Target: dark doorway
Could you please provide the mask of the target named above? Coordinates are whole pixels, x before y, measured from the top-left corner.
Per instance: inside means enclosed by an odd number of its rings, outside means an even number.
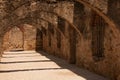
[[[37,28],[36,39],[36,51],[39,51],[43,49],[43,37],[42,32],[38,29]]]
[[[74,64],[76,63],[76,33],[75,29],[74,29],[69,26],[69,36],[70,48],[70,54],[69,63]]]
[[[106,25],[104,20],[98,15],[93,11],[92,12],[92,18],[91,16],[92,20],[90,21],[92,21],[91,25],[92,37],[92,41],[91,45],[92,43],[92,48],[93,58],[95,61],[99,61],[99,60],[103,59],[104,55],[104,41],[105,31],[105,27]]]

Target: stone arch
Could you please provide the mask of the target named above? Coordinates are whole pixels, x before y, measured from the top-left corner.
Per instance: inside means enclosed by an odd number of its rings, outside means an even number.
[[[18,22],[12,25],[10,26],[12,27],[8,27],[3,35],[7,32],[13,28],[15,27],[13,26],[15,26],[26,23],[32,25],[33,25],[37,28],[40,28],[35,26],[39,23],[37,23],[34,21],[32,20],[37,19],[34,17],[29,17],[29,19],[28,21],[26,17],[23,19],[21,19],[17,21]],[[42,18],[38,18],[39,19],[40,19],[49,23],[53,25],[52,27],[54,27],[57,31],[61,33],[64,38],[66,36],[56,27],[58,26],[56,26],[49,21]],[[20,28],[21,31],[24,31],[24,29],[20,26],[17,27]]]
[[[89,7],[93,10],[100,16],[102,17],[112,30],[114,34],[117,35],[119,33],[119,32],[116,27],[116,26],[113,21],[108,18],[110,17],[108,17],[98,9],[89,4],[82,0],[75,0],[81,4],[83,4],[85,6]],[[42,10],[38,10],[40,9],[37,10],[28,12],[26,16],[29,16],[29,13],[33,14],[35,11],[43,11],[49,13],[51,13],[64,19],[68,22],[71,26],[72,27],[76,30],[81,37],[82,37],[81,33],[73,23],[69,22],[70,21],[66,19],[58,14],[59,13],[53,12]],[[10,17],[14,17],[14,15],[16,19],[17,18],[19,21],[18,17],[19,19],[19,17],[15,15],[11,14],[13,15],[10,15]],[[32,20],[36,20],[37,18],[35,17],[31,17]],[[25,2],[24,6],[26,4]],[[13,25],[15,24],[13,23],[12,23]],[[21,7],[20,5],[19,8]],[[22,19],[22,18],[21,17],[21,19]],[[40,18],[38,18],[38,19],[39,19]],[[48,19],[48,21],[49,21],[49,20]],[[62,33],[62,32],[61,31],[61,33]],[[117,37],[118,37],[119,36],[117,36]],[[117,34],[116,34],[116,33],[117,33]]]
[[[110,19],[110,18],[97,8],[92,6],[92,5],[83,0],[74,0],[84,5],[85,6],[89,7],[90,8],[94,11],[100,16],[102,17],[112,30],[115,36],[118,37],[119,36],[118,33],[119,35],[119,30],[115,27],[117,26],[114,22],[114,21]]]
[[[86,2],[82,0],[76,0],[77,2],[84,5],[85,6],[89,7],[90,8],[98,14],[96,15],[98,15],[109,25],[108,28],[109,26],[112,30],[115,36],[118,37],[119,31],[116,27],[117,26],[114,22],[113,20],[112,20],[106,15],[98,9],[94,7]],[[72,27],[77,31],[80,36],[81,36],[81,33],[75,25],[65,18],[59,15],[59,13],[54,12],[50,11],[42,10],[41,11],[53,14],[58,16],[62,18],[70,24],[71,26]]]
[[[90,8],[94,11],[106,21],[106,22],[112,30],[113,32],[116,36],[117,37],[119,36],[117,35],[119,32],[119,31],[116,27],[117,25],[113,22],[115,21],[113,21],[106,15],[97,8],[83,0],[74,0],[77,2],[84,5],[85,6],[89,7]],[[22,6],[28,4],[29,0],[26,1],[22,4],[17,7],[11,14],[15,12],[14,11],[21,7]],[[11,15],[6,15],[9,16]],[[36,2],[37,2],[37,1],[36,0]],[[39,1],[38,0],[38,2],[39,2]],[[53,13],[54,13],[54,12],[53,11]],[[68,21],[68,20],[67,19],[67,21]],[[77,29],[76,28],[76,30],[77,30]]]
[[[12,28],[4,35],[3,40],[3,45],[4,51],[18,50],[23,50],[24,48],[23,44],[24,46],[24,40],[23,42],[24,36],[23,30],[22,32],[20,28],[15,26],[15,27]],[[13,38],[10,38],[11,37]]]
[[[70,24],[71,26],[72,27],[77,31],[80,36],[81,36],[81,35],[80,31],[76,28],[76,26],[69,22],[70,21],[66,19],[58,14],[54,12],[47,11],[43,10],[35,10],[38,11],[43,11],[49,13],[51,13],[62,18]],[[11,15],[13,14],[11,13],[12,14],[8,15],[5,17],[4,18],[11,16],[11,17],[15,15]],[[22,5],[17,8],[20,8],[22,6],[24,6]],[[23,4],[25,5],[26,4],[28,3]],[[36,11],[32,12],[33,13]],[[16,10],[17,10],[17,9],[16,8]],[[15,17],[16,17],[17,16],[15,16]]]
[[[68,20],[58,14],[54,12],[47,11],[43,10],[40,10],[48,13],[51,13],[64,19],[68,22],[71,26],[72,27],[76,30],[81,37],[82,37],[81,33],[80,32],[77,28],[78,27],[74,26],[74,24],[69,22]],[[34,12],[30,12],[30,13],[34,13],[35,11]],[[28,13],[27,13],[28,15],[30,14]],[[34,19],[36,19],[35,17]],[[36,11],[37,11],[37,10],[36,9]],[[38,11],[39,11],[39,10],[38,9]]]
[[[22,24],[26,23],[34,26],[37,28],[40,28],[36,26],[38,25],[37,24],[34,20],[33,22],[33,19],[38,19],[36,18],[29,17],[29,20],[27,20],[27,18],[22,19],[18,20],[19,21],[14,24],[10,26],[12,27],[7,28],[4,34],[3,35],[9,30],[12,28],[14,27],[12,26],[17,26],[19,23],[19,26],[22,22]],[[54,27],[57,31],[61,33],[64,38],[66,36],[58,29],[56,25],[55,25],[49,21],[42,18],[37,18],[39,19],[49,23],[53,25],[52,27]],[[20,29],[21,30],[25,30],[23,29],[19,27]]]

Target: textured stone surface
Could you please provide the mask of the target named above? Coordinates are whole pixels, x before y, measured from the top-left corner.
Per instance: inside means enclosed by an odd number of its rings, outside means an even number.
[[[43,37],[39,38],[41,42],[44,42],[42,44],[38,42],[38,46],[43,45],[43,50],[58,57],[60,57],[66,60],[70,63],[72,63],[76,64],[76,65],[97,73],[110,78],[114,80],[119,79],[120,71],[120,36],[119,37],[120,32],[118,28],[119,26],[119,10],[119,4],[120,4],[119,0],[75,0],[75,2],[74,2],[67,0],[58,0],[58,2],[54,1],[44,0],[46,1],[39,0],[41,1],[35,0],[10,0],[5,2],[2,0],[0,9],[2,10],[0,18],[0,52],[3,53],[2,45],[3,41],[2,40],[5,33],[9,31],[12,27],[17,26],[21,24],[28,24],[32,26],[41,30],[40,35],[42,32],[42,36]],[[34,49],[36,45],[32,45],[35,43],[34,29],[32,27],[33,31],[28,32],[30,31],[27,29],[26,40],[25,39],[26,50],[33,49]],[[37,50],[41,50],[41,48]],[[32,42],[33,44],[30,43]]]
[[[24,31],[25,29],[24,34],[24,50],[35,50],[36,46],[36,28],[32,27],[34,26],[28,25],[24,25]]]
[[[13,28],[10,30],[8,30],[10,31],[6,33],[4,37],[4,44],[3,45],[4,51],[17,50],[35,50],[36,46],[36,28],[32,27],[34,26],[26,25],[25,25],[21,28],[16,28],[18,27]]]
[[[23,33],[19,28],[16,27],[12,29],[8,32],[6,34],[4,37],[4,44],[3,45],[4,51],[15,50],[23,50],[24,41],[23,38],[23,36],[24,38]]]
[[[115,0],[117,1],[111,0],[109,0],[108,3],[109,3],[108,6],[108,14],[112,19],[112,21],[113,19],[115,23],[118,24],[118,28],[120,28],[119,25],[120,27],[120,15],[119,17],[120,13],[120,0]]]

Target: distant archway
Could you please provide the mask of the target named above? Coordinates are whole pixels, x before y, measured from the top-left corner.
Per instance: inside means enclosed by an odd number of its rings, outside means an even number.
[[[24,40],[23,31],[21,31],[21,29],[17,27],[15,27],[13,28],[7,32],[4,36],[3,43],[3,50],[6,51],[10,51],[13,50],[11,51],[16,50],[24,50],[24,45],[23,47],[24,43]]]

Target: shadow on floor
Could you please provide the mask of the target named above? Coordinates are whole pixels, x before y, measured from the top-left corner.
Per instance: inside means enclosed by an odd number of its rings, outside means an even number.
[[[16,58],[21,57],[37,57],[38,56],[39,57],[41,55],[35,55],[33,56],[18,56],[6,57],[3,56],[2,58],[15,58],[18,57]]]
[[[17,53],[4,53],[4,55],[14,55],[18,54],[16,55],[23,54],[34,54],[32,53],[24,53],[22,52],[21,54],[21,51],[17,52],[18,51],[13,51]]]
[[[34,61],[20,61],[8,62],[0,62],[0,64],[8,64],[21,63],[25,63],[38,62],[51,62],[51,60],[36,60]]]
[[[38,51],[38,53],[40,53],[42,55],[46,56],[48,58],[55,62],[56,64],[59,65],[61,68],[63,68],[63,69],[68,69],[78,75],[78,76],[81,76],[84,77],[86,80],[109,80],[110,79],[104,78],[105,77],[101,78],[101,76],[95,74],[87,70],[78,68],[78,67],[72,64],[67,63],[65,60],[63,60],[57,57],[57,58],[55,56],[46,53],[46,52],[43,52],[43,51]],[[88,74],[94,74],[94,76],[93,75],[88,75]],[[62,63],[65,63],[65,64]],[[65,65],[66,64],[66,65]],[[95,76],[96,76],[96,77]]]
[[[19,70],[21,69],[17,70],[0,70],[0,73],[6,73],[17,72],[30,71],[34,71],[47,70],[60,70],[65,68],[41,68],[39,69],[23,69]]]
[[[1,62],[1,64],[7,64],[22,63],[37,62],[47,62],[52,61],[56,63],[56,64],[60,66],[60,68],[47,68],[33,69],[24,69],[10,70],[0,70],[0,73],[8,73],[17,72],[32,71],[48,70],[60,70],[67,69],[71,71],[77,75],[81,77],[81,76],[85,78],[87,80],[109,80],[105,78],[102,78],[102,77],[95,74],[86,70],[82,69],[79,68],[74,65],[71,65],[69,64],[65,61],[59,58],[57,58],[51,55],[47,54],[44,52],[40,51],[39,54],[40,52],[40,56],[44,56],[48,58],[49,59],[51,60],[40,60],[36,61],[38,60],[34,61],[24,61],[10,62]],[[95,75],[92,75],[93,74]]]
[[[10,52],[14,52],[25,51],[22,49],[19,49],[15,50],[10,50]]]

